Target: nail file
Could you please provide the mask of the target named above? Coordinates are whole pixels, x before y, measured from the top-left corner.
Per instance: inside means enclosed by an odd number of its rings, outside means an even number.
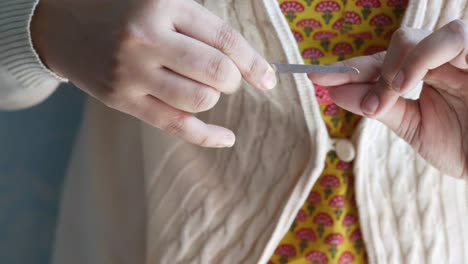
[[[292,64],[271,63],[276,72],[281,73],[305,73],[328,74],[333,73],[337,74],[352,73],[358,74],[360,73],[358,69],[353,67],[341,66],[334,66],[314,65]]]

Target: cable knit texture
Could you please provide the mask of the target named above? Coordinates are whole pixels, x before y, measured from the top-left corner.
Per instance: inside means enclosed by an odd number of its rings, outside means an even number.
[[[190,145],[93,101],[89,102],[83,126],[66,184],[56,244],[55,263],[100,263],[266,263],[287,230],[321,172],[330,143],[311,84],[304,75],[281,75],[277,89],[264,93],[244,86],[239,93],[222,99],[215,109],[199,116],[204,120],[234,129],[239,138],[234,149],[224,150],[204,149]],[[360,124],[354,140],[358,150],[355,166],[357,200],[370,263],[468,263],[467,246],[468,190],[465,182],[441,175],[420,158],[409,146],[378,122],[366,120]],[[236,28],[270,61],[303,63],[292,34],[275,0],[205,0],[200,2]],[[419,0],[411,2],[403,24],[432,30],[455,18],[468,16],[467,0]]]
[[[30,19],[34,11],[37,1],[33,0],[0,0],[0,109],[16,109],[30,106],[43,100],[49,96],[55,89],[59,82],[50,71],[45,68],[32,46],[29,29]]]
[[[455,179],[441,174],[430,166],[413,151],[407,144],[379,122],[367,120],[361,124],[361,131],[356,134],[357,143],[359,147],[355,170],[358,176],[356,180],[357,198],[364,237],[368,250],[370,263],[468,263],[468,228],[465,223],[468,216],[468,186],[466,181]],[[425,16],[407,15],[402,24],[411,27],[434,30],[457,18],[468,20],[468,0],[443,1],[411,1],[408,13],[415,12],[430,14]],[[407,97],[414,98],[418,96],[419,90]]]

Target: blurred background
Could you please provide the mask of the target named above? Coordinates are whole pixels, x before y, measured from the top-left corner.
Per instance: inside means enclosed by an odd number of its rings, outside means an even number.
[[[0,112],[0,263],[11,264],[50,264],[51,252],[61,193],[61,189],[74,142],[81,120],[85,95],[71,85],[62,85],[48,100],[37,106],[29,109],[13,112]]]

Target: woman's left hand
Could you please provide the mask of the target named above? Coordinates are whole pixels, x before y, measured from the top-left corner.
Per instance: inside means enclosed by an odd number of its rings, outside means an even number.
[[[338,105],[354,113],[377,119],[385,124],[408,143],[424,158],[441,171],[451,176],[468,178],[468,25],[466,21],[456,20],[434,32],[405,28],[398,30],[393,36],[388,51],[369,56],[357,57],[337,64],[355,67],[362,72],[358,75],[309,75],[310,79],[316,84],[330,86],[330,96]],[[419,100],[409,100],[400,96],[416,88],[420,81],[425,81]]]

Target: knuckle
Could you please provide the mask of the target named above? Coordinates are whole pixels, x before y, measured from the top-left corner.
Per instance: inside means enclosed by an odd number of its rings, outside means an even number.
[[[385,57],[387,53],[386,51],[384,51],[376,53],[370,56],[372,57],[370,58],[374,59],[377,64],[380,64],[384,62]]]
[[[125,108],[126,102],[125,97],[121,94],[117,92],[113,91],[109,91],[102,94],[100,97],[101,100],[107,107],[120,110]]]
[[[221,55],[216,55],[218,56],[214,56],[210,59],[209,59],[207,68],[206,73],[207,74],[209,79],[213,80],[216,82],[224,82],[228,73],[229,69],[230,68],[228,59],[225,56]]]
[[[219,93],[218,93],[210,88],[202,85],[200,85],[196,87],[195,86],[195,90],[193,100],[193,109],[194,113],[196,113],[208,110],[212,108],[217,102],[219,98]]]
[[[247,79],[251,79],[255,78],[258,74],[264,73],[268,70],[267,67],[264,66],[264,63],[262,63],[262,59],[258,56],[255,56],[250,62],[247,70],[244,74],[244,77]]]
[[[167,119],[165,123],[160,128],[170,134],[177,135],[182,135],[185,129],[185,124],[187,116],[183,113],[174,113],[171,117]]]
[[[230,26],[227,24],[223,24],[223,25],[219,27],[216,33],[214,44],[215,48],[227,54],[229,54],[233,52],[238,45],[241,37],[240,37],[239,33]]]
[[[448,28],[457,39],[464,47],[468,45],[468,25],[463,20],[457,19],[455,20],[454,20],[448,24]]]
[[[383,74],[379,77],[378,82],[378,86],[376,87],[379,87],[384,90],[392,90],[392,85],[390,81],[390,78],[384,74]]]
[[[208,147],[210,146],[209,141],[210,143],[210,137],[208,135],[204,135],[194,144],[196,144],[202,147]]]
[[[401,27],[393,33],[391,40],[391,42],[398,45],[403,47],[407,47],[412,45],[411,36],[412,36],[411,29],[406,27]]]

